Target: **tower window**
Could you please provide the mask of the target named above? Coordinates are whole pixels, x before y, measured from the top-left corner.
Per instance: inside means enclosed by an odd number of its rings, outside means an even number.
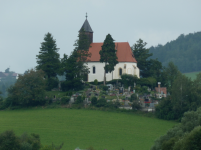
[[[122,68],[119,68],[119,74],[121,77],[122,73]]]
[[[93,67],[93,74],[95,74],[96,73],[96,69],[94,65]]]

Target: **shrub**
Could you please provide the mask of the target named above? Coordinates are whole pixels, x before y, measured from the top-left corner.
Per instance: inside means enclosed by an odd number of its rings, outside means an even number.
[[[61,104],[65,104],[69,103],[70,99],[70,97],[66,96],[65,96],[61,98]]]
[[[72,91],[68,91],[67,93],[66,91],[66,96],[72,96],[73,92]]]
[[[135,101],[134,103],[133,101],[132,108],[134,110],[140,110],[141,108],[141,107],[140,103]]]
[[[103,86],[102,89],[102,90],[107,91],[108,89],[108,87],[107,86]]]
[[[83,103],[83,98],[80,96],[78,96],[75,102],[75,104],[79,104]]]
[[[97,98],[96,97],[92,97],[91,102],[92,105],[95,106],[96,106],[97,102]]]
[[[94,81],[94,85],[98,85],[98,80],[96,78]]]
[[[95,106],[100,107],[105,107],[107,103],[105,99],[104,98],[101,98],[97,101],[97,105]]]
[[[132,94],[130,100],[132,101],[130,102],[135,101],[137,100],[137,95],[136,94]]]
[[[15,134],[13,131],[6,131],[0,134],[0,150],[12,150],[12,149],[16,150],[20,150],[20,143],[19,139]]]

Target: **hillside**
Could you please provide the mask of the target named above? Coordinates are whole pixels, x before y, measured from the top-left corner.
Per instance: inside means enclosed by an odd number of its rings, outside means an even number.
[[[167,43],[164,45],[159,45],[155,47],[152,46],[150,49],[150,53],[153,53],[153,56],[150,58],[158,58],[159,61],[162,62],[163,66],[167,66],[167,64],[171,61],[175,64],[182,73],[193,72],[201,71],[201,32],[197,32],[195,33],[191,33],[187,35],[181,34],[177,39]]]
[[[58,145],[64,142],[64,146],[61,150],[74,150],[77,146],[83,149],[92,146],[97,150],[102,150],[106,149],[111,150],[119,150],[123,148],[126,150],[135,150],[133,149],[145,150],[150,149],[153,144],[154,144],[154,140],[160,136],[165,134],[167,130],[174,126],[177,123],[169,121],[161,120],[154,118],[145,117],[141,115],[123,113],[92,110],[78,109],[67,109],[63,108],[57,109],[48,109],[34,108],[36,109],[23,110],[1,111],[0,114],[0,133],[6,130],[13,130],[18,136],[25,132],[29,133],[36,133],[40,135],[41,143],[46,144],[50,144],[53,142]]]

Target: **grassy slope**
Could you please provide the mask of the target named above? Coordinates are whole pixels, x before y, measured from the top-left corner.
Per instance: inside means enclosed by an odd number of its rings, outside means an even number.
[[[0,133],[6,130],[12,129],[19,135],[25,132],[30,133],[36,133],[40,134],[41,140],[43,144],[50,144],[53,142],[58,145],[62,142],[64,142],[63,150],[73,150],[77,147],[84,148],[88,147],[91,145],[97,150],[101,150],[105,149],[110,150],[120,150],[122,147],[125,150],[139,149],[140,150],[148,150],[152,146],[155,139],[162,135],[176,123],[157,119],[153,118],[144,117],[139,115],[120,113],[114,112],[106,112],[93,110],[89,110],[61,109],[41,109],[26,110],[0,111]]]
[[[190,80],[192,80],[196,79],[196,75],[201,72],[191,72],[189,73],[184,73],[184,75],[185,75],[190,78],[192,79]]]

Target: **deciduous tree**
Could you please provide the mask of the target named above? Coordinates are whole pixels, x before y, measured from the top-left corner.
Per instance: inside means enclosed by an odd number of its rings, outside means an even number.
[[[17,81],[14,86],[12,86],[8,89],[9,95],[8,95],[10,100],[11,98],[13,106],[14,105],[19,105],[26,106],[42,104],[44,103],[45,93],[45,83],[46,83],[44,78],[45,74],[42,70],[38,70],[36,71],[32,69],[27,71],[29,72],[28,73],[23,75],[20,75]]]
[[[66,81],[62,83],[62,90],[66,91],[69,90],[77,90],[82,88],[82,81],[84,81],[86,76],[89,72],[89,69],[86,64],[87,63],[87,59],[92,55],[89,52],[90,43],[89,42],[87,35],[85,34],[83,29],[82,29],[79,34],[78,37],[79,39],[75,41],[74,47],[75,45],[75,47],[73,51],[70,56],[67,56],[65,53],[61,61],[61,67],[60,72],[65,75],[66,79]]]

